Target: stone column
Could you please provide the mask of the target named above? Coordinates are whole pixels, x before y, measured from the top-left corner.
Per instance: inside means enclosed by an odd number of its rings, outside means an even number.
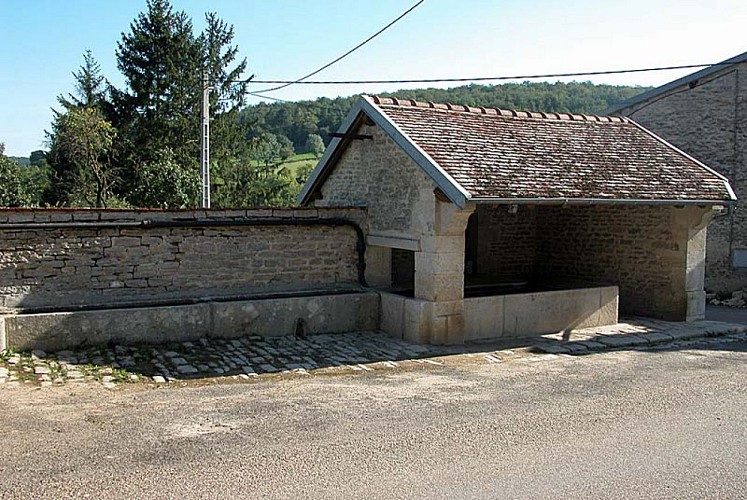
[[[432,344],[456,344],[464,342],[464,274],[465,232],[468,219],[474,210],[474,205],[461,210],[451,202],[436,200],[435,218],[432,230],[421,236],[421,251],[415,253],[415,298],[431,302],[426,312],[428,325],[429,338],[422,340]]]
[[[696,321],[705,319],[705,292],[704,288],[705,278],[706,244],[707,225],[713,218],[716,212],[710,208],[693,207],[689,210],[688,217],[683,221],[687,226],[686,263],[685,288],[687,300],[685,321]]]

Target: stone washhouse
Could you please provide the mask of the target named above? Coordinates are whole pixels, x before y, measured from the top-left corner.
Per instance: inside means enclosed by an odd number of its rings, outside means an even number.
[[[353,108],[299,195],[299,204],[318,207],[365,206],[368,216],[366,280],[380,292],[379,326],[384,332],[413,341],[439,344],[505,336],[534,335],[616,323],[620,313],[681,321],[702,320],[705,308],[704,277],[706,227],[714,216],[723,212],[737,200],[727,179],[628,118],[509,111],[363,96]]]

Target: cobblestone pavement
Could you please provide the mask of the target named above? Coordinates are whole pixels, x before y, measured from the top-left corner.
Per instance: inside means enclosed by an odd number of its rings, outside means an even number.
[[[559,334],[523,339],[511,339],[460,346],[421,346],[394,339],[377,332],[362,332],[328,335],[316,335],[303,339],[292,337],[246,337],[234,340],[204,339],[199,341],[156,345],[97,347],[48,353],[41,351],[23,352],[5,351],[0,354],[0,387],[42,387],[89,382],[96,382],[111,390],[121,384],[146,383],[155,385],[204,380],[242,381],[265,375],[318,375],[328,373],[358,372],[475,362],[479,363],[528,362],[541,361],[611,349],[685,349],[707,344],[713,338],[740,340],[747,336],[747,326],[707,321],[695,323],[676,323],[634,318],[613,326],[576,330],[569,337]]]

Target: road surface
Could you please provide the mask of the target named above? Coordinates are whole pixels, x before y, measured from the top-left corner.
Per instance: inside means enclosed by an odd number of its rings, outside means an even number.
[[[496,364],[472,363],[443,367],[423,364],[423,369],[334,376],[279,377],[242,384],[202,384],[179,388],[122,388],[111,392],[92,384],[35,390],[0,388],[0,498],[106,497],[111,498],[572,498],[747,498],[747,335],[733,342],[713,338],[703,345],[652,351],[624,351]]]

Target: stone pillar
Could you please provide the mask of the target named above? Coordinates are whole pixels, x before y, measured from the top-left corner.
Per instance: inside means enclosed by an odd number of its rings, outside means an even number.
[[[392,272],[391,268],[392,252],[391,248],[368,245],[366,249],[366,264],[365,275],[367,284],[372,287],[387,288],[391,286],[392,282]]]
[[[687,300],[685,321],[696,321],[705,319],[705,292],[704,288],[705,278],[706,244],[707,225],[713,218],[716,212],[709,208],[697,208],[693,207],[690,211],[688,219],[686,253],[685,287]]]
[[[434,229],[421,237],[421,251],[415,253],[415,298],[431,302],[428,312],[430,326],[428,339],[421,340],[433,344],[456,344],[464,342],[464,274],[465,232],[468,219],[474,210],[474,205],[461,210],[451,202],[436,200]]]

